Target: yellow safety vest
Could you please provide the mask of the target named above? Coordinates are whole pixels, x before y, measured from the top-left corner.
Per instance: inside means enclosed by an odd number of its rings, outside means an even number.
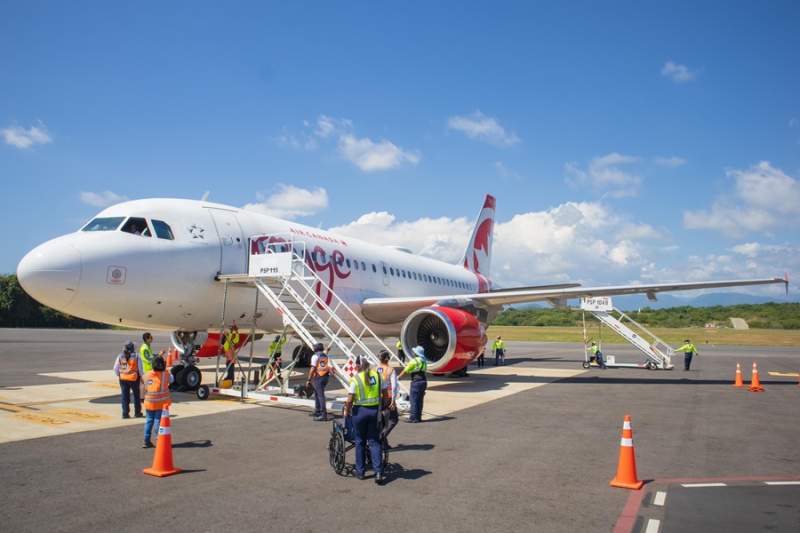
[[[368,376],[366,372],[360,372],[352,378],[356,384],[354,405],[360,406],[375,407],[380,404],[380,394],[381,382],[379,373],[374,370],[369,370]]]

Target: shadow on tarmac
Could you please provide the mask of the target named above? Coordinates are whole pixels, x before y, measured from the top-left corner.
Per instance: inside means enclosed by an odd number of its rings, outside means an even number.
[[[430,451],[436,446],[432,444],[399,444],[394,446],[389,450],[391,453],[403,451]]]
[[[406,470],[401,465],[394,463],[388,463],[384,469],[385,478],[385,483],[389,484],[398,479],[411,480],[417,480],[433,472],[422,469],[414,469]]]
[[[203,448],[212,447],[213,445],[211,440],[205,439],[207,440],[188,441],[180,443],[176,443],[171,446],[174,448]]]

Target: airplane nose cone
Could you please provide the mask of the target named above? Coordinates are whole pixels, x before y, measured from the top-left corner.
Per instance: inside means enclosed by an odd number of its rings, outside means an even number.
[[[17,276],[20,284],[27,293],[41,303],[59,310],[66,308],[76,295],[80,281],[82,266],[80,253],[72,244],[56,239],[38,246],[22,258],[17,268]]]

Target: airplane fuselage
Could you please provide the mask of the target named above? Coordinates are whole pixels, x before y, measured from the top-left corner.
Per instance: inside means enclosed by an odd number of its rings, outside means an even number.
[[[220,274],[246,274],[251,237],[258,236],[302,242],[311,258],[310,264],[327,285],[358,312],[360,303],[368,298],[458,294],[479,292],[481,280],[465,268],[412,254],[395,248],[373,244],[269,216],[224,205],[182,199],[150,199],[126,202],[105,209],[82,229],[47,242],[34,249],[19,263],[18,274],[23,287],[40,302],[72,315],[107,324],[148,329],[198,331],[219,329],[222,322],[223,284],[215,278]],[[226,308],[226,324],[235,320],[240,327],[250,328],[253,322],[256,289],[230,285]],[[262,297],[256,312],[258,331],[277,331],[283,328],[281,319]],[[376,333],[383,336],[398,335],[401,325],[369,323]]]

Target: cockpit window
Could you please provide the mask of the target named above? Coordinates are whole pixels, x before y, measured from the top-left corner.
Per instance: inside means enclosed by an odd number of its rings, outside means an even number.
[[[99,217],[94,219],[84,226],[81,231],[113,231],[117,229],[124,219],[124,217]]]
[[[155,232],[156,236],[161,239],[174,240],[174,236],[172,231],[169,225],[161,220],[152,219],[151,221]]]
[[[121,229],[121,231],[130,233],[141,236],[150,237],[151,235],[150,231],[144,218],[130,217]]]

